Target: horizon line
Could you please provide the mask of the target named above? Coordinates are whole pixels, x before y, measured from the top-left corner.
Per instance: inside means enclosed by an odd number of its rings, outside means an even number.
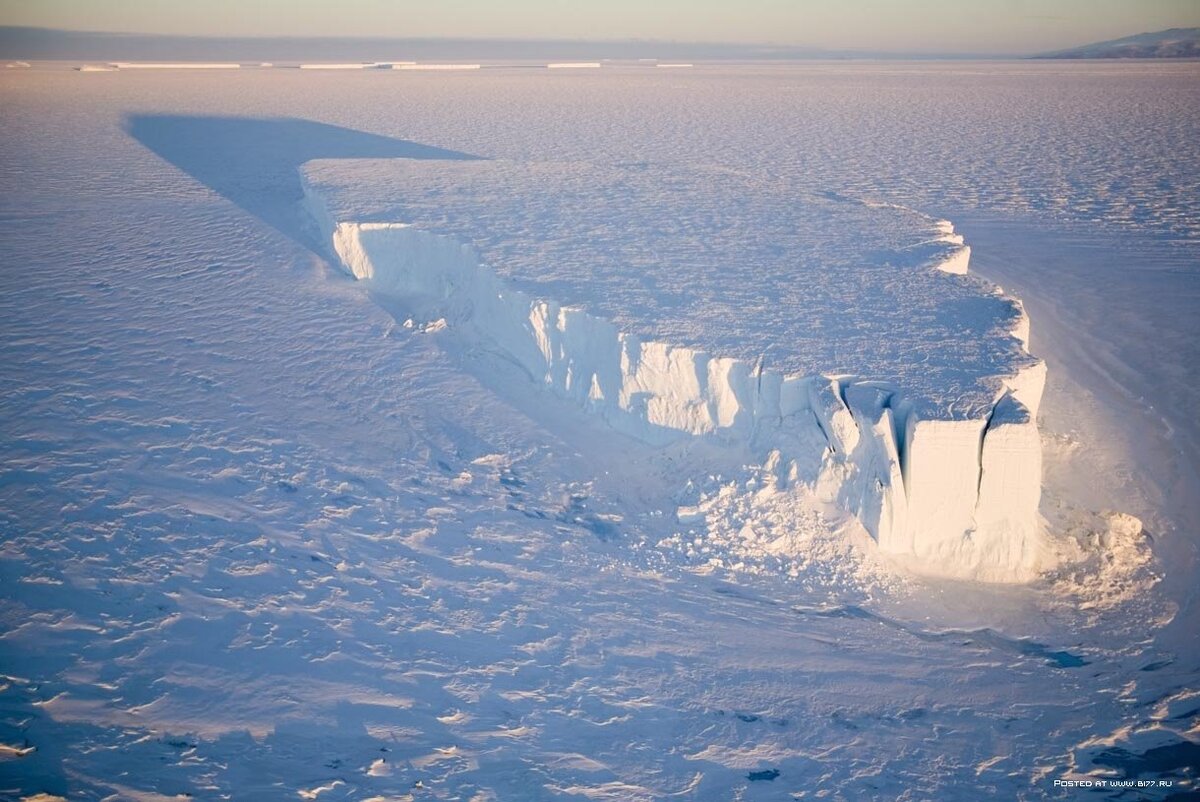
[[[452,43],[617,46],[636,45],[707,48],[752,51],[794,51],[798,59],[825,56],[840,58],[851,57],[886,59],[928,58],[935,59],[1013,59],[1026,58],[1046,51],[1015,52],[1011,51],[970,52],[932,50],[875,50],[868,48],[844,47],[837,48],[793,42],[698,40],[631,37],[617,38],[479,36],[392,36],[284,34],[259,35],[251,34],[227,35],[95,30],[0,24],[0,33],[30,32],[104,38],[171,39],[220,43],[248,42],[277,43],[305,41],[339,43]],[[802,51],[813,55],[803,57]]]

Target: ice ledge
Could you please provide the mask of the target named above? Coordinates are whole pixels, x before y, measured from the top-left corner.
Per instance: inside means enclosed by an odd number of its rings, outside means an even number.
[[[686,435],[746,443],[776,470],[782,483],[802,483],[858,518],[880,547],[923,574],[1004,582],[1028,581],[1053,564],[1038,511],[1041,485],[1041,449],[1036,417],[1045,381],[1043,361],[999,378],[1001,386],[987,416],[962,419],[929,417],[900,388],[856,376],[781,375],[745,361],[640,338],[582,310],[533,297],[510,287],[465,244],[400,223],[333,222],[322,200],[306,188],[307,203],[342,266],[358,279],[369,282],[373,292],[399,300],[418,317],[446,320],[464,336],[518,364],[537,383],[603,417],[614,428],[650,444],[661,444]],[[926,268],[965,273],[970,251],[944,221],[940,241],[951,246]],[[1027,347],[1028,321],[1023,310],[1012,335]]]

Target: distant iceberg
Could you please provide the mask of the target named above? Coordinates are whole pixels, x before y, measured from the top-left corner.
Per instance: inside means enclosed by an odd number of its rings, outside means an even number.
[[[111,62],[109,66],[122,70],[143,69],[241,69],[241,63],[197,62]]]
[[[420,71],[425,70],[437,71],[442,70],[477,70],[481,68],[481,64],[432,64],[410,63],[399,63],[393,65],[393,69],[402,70],[416,70]]]

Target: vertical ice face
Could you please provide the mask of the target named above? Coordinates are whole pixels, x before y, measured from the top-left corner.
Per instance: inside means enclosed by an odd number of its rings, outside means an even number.
[[[908,499],[896,428],[896,411],[890,407],[894,394],[886,389],[866,384],[856,384],[846,389],[846,399],[856,424],[862,434],[859,452],[853,458],[855,476],[839,485],[837,499],[839,505],[856,516],[885,552],[898,554],[913,553],[913,540],[908,525]]]
[[[917,557],[929,562],[955,564],[965,559],[970,540],[963,535],[974,530],[975,503],[980,481],[980,449],[986,421],[977,419],[959,420],[922,420],[918,414],[911,414],[908,419],[905,431],[905,456],[903,468],[908,511],[907,527],[912,539],[911,550]]]
[[[475,250],[450,238],[402,224],[333,222],[320,199],[310,193],[309,205],[342,264],[374,292],[400,300],[418,316],[447,319],[464,336],[520,365],[533,381],[599,415],[618,430],[653,445],[692,435],[745,443],[776,465],[787,465],[790,478],[808,483],[820,497],[856,516],[884,552],[902,556],[913,569],[928,574],[993,581],[1027,581],[1049,564],[1040,518],[1041,454],[1035,415],[1045,381],[1045,364],[1034,361],[1002,378],[998,397],[989,409],[959,418],[930,411],[906,396],[905,388],[863,378],[781,375],[747,360],[723,357],[622,332],[608,320],[516,290],[483,263]],[[951,246],[931,268],[964,273],[969,250],[944,222],[942,239]],[[1029,323],[1021,310],[1013,335],[1026,343]]]
[[[991,566],[1015,565],[1031,571],[1048,566],[1051,558],[1046,550],[1038,510],[1040,500],[1042,459],[1040,436],[1033,413],[1012,395],[1006,395],[998,403],[985,430],[981,454],[981,476],[972,532],[980,571],[986,579]]]
[[[937,240],[958,247],[953,249],[947,257],[938,262],[937,266],[939,270],[950,274],[965,275],[968,271],[971,249],[965,245],[962,235],[955,233],[953,225],[950,221],[942,220],[936,223],[942,234]]]

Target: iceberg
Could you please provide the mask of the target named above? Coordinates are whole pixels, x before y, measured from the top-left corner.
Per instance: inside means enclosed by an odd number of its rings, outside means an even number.
[[[304,70],[354,70],[373,69],[388,65],[382,65],[376,62],[327,63],[302,63],[298,65],[299,69]]]
[[[176,69],[240,69],[242,65],[238,63],[212,62],[113,62],[107,65],[120,70],[145,69],[155,70]]]
[[[1028,356],[1028,319],[1021,305],[982,281],[969,285],[982,301],[999,300],[1012,314],[999,320],[1005,329],[988,335],[1009,342],[1011,359],[987,367],[974,379],[984,393],[932,396],[928,386],[907,386],[888,377],[774,368],[764,357],[750,359],[644,335],[579,306],[531,292],[497,272],[469,241],[408,223],[340,219],[307,174],[305,200],[336,262],[379,297],[397,301],[417,319],[442,321],[473,345],[519,366],[531,381],[597,415],[621,433],[657,447],[687,436],[743,445],[772,465],[783,482],[798,483],[857,519],[882,550],[919,574],[1000,582],[1025,582],[1054,564],[1038,511],[1041,492],[1041,447],[1036,418],[1045,378],[1045,363]],[[914,245],[902,269],[906,277],[935,283],[963,280],[971,252],[948,221],[925,222],[931,237]]]
[[[480,70],[482,65],[476,64],[424,63],[410,63],[400,62],[391,64],[391,68],[397,70],[420,71],[444,71],[467,70]]]

